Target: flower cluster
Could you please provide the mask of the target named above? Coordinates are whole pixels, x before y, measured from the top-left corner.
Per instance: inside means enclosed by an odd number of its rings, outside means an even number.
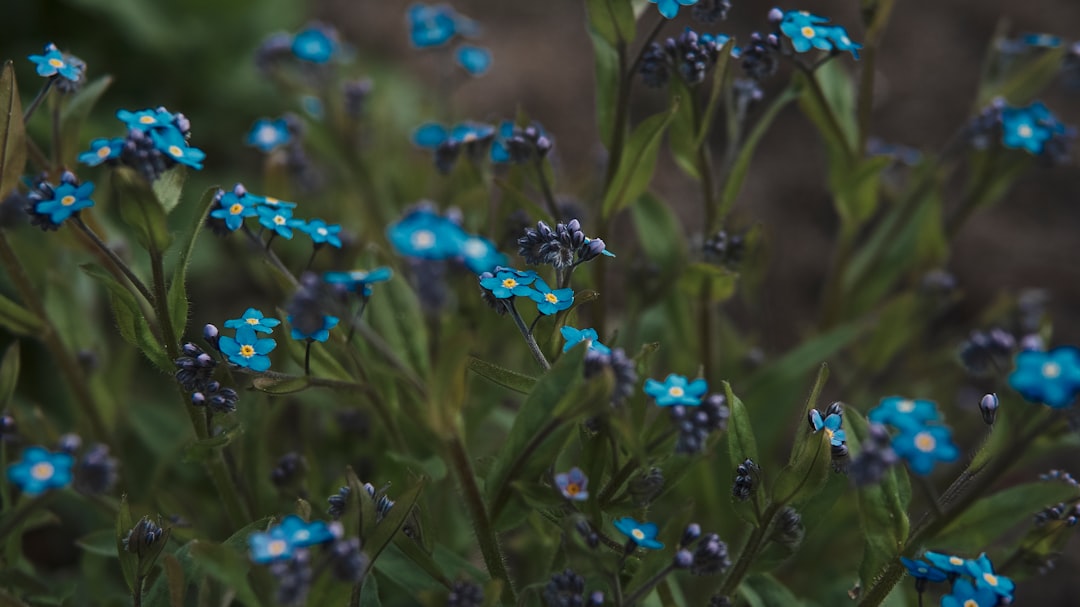
[[[429,260],[452,260],[461,262],[472,271],[478,274],[489,271],[506,262],[506,256],[499,252],[491,241],[481,236],[467,233],[458,222],[439,214],[428,204],[421,204],[410,211],[401,219],[387,228],[387,236],[392,246],[402,255]]]
[[[339,324],[340,318],[329,313],[330,299],[327,286],[316,274],[308,272],[301,276],[298,288],[286,306],[287,320],[291,328],[290,337],[296,340],[306,340],[309,345],[313,342],[325,343],[329,338],[329,331]]]
[[[361,551],[360,541],[356,538],[342,538],[342,529],[340,523],[328,524],[322,521],[307,522],[295,515],[288,515],[282,521],[265,532],[256,532],[248,536],[249,558],[253,563],[268,565],[271,574],[278,582],[277,601],[284,605],[299,605],[303,603],[314,577],[309,548],[319,545],[325,545],[330,574],[338,580],[350,583],[358,583],[368,565],[368,559]]]
[[[720,230],[707,239],[704,244],[704,255],[706,260],[723,266],[732,269],[738,266],[746,255],[746,238],[744,234],[736,233]]]
[[[528,265],[550,265],[557,270],[567,269],[589,261],[601,255],[612,257],[616,256],[606,249],[604,241],[598,238],[590,238],[585,235],[578,220],[573,219],[566,223],[557,223],[554,230],[543,221],[538,222],[535,229],[527,227],[524,234],[517,239],[519,254]]]
[[[849,52],[858,60],[858,51],[863,46],[852,41],[843,27],[834,25],[826,25],[829,20],[805,11],[792,11],[782,12],[774,8],[769,17],[777,26],[779,31],[788,39],[795,52],[804,53],[813,48],[834,53]]]
[[[42,55],[31,55],[27,58],[35,64],[37,74],[50,79],[60,92],[74,92],[85,80],[85,74],[86,64],[80,58],[61,52],[55,44],[49,43],[45,47]]]
[[[1074,139],[1076,135],[1075,130],[1067,127],[1057,119],[1043,103],[1035,102],[1025,107],[1005,107],[1001,113],[1002,145],[1011,149],[1022,149],[1036,156],[1044,156],[1055,161],[1067,158],[1069,140]]]
[[[217,347],[230,363],[259,372],[268,370],[271,363],[268,354],[276,348],[276,340],[266,337],[259,337],[258,333],[271,334],[273,329],[280,324],[280,320],[266,317],[258,310],[250,307],[242,317],[226,321],[224,326],[235,330],[235,337],[223,336],[219,337]]]
[[[987,331],[973,331],[967,340],[960,346],[959,357],[967,372],[976,377],[984,377],[994,374],[1000,374],[1004,372],[1016,348],[1016,340],[1012,334],[1000,328],[994,328]]]
[[[759,467],[754,463],[752,459],[747,458],[741,464],[736,467],[735,476],[732,488],[732,497],[739,501],[745,501],[749,499],[753,492],[755,480],[755,476],[759,473]]]
[[[235,390],[224,387],[212,378],[217,362],[214,358],[192,343],[185,343],[182,347],[183,355],[173,361],[176,368],[175,377],[184,390],[191,393],[191,403],[196,406],[206,406],[214,413],[229,413],[235,410],[239,396]],[[220,348],[220,340],[233,338],[219,338],[217,326],[208,325],[204,330],[204,335],[216,348]]]
[[[586,583],[584,578],[568,567],[565,571],[553,574],[550,580],[544,587],[542,597],[547,607],[601,607],[604,602],[604,594],[599,591],[586,595]]]
[[[574,300],[574,292],[571,288],[553,289],[534,271],[522,271],[507,267],[497,266],[493,272],[483,272],[479,277],[481,286],[496,300],[511,300],[515,297],[525,297],[533,301],[541,315],[552,315],[572,307]]]
[[[1012,602],[1015,585],[1013,581],[1005,576],[997,575],[989,558],[984,553],[975,559],[970,559],[931,551],[927,551],[923,556],[924,560],[901,557],[901,561],[909,574],[915,579],[917,592],[922,593],[928,582],[936,583],[948,580],[952,583],[951,592],[942,598],[941,607],[992,607],[999,604]]]
[[[296,203],[284,201],[268,196],[261,196],[248,192],[242,184],[236,183],[231,191],[220,190],[215,194],[214,205],[209,213],[208,224],[215,233],[223,235],[243,228],[247,218],[256,217],[261,228],[270,232],[272,238],[278,236],[290,240],[294,235],[295,229],[309,236],[316,250],[327,244],[338,249],[343,246],[340,235],[342,226],[335,224],[328,224],[320,219],[305,220],[292,216]]]
[[[322,278],[324,283],[347,294],[357,294],[365,301],[373,294],[371,285],[388,281],[394,275],[389,267],[378,267],[371,270],[333,271],[324,273]]]
[[[1071,346],[1065,346],[1046,352],[1031,350],[1020,352],[1015,359],[1016,368],[1008,378],[1010,386],[1027,400],[1034,403],[1042,403],[1054,409],[1061,409],[1071,406],[1080,390],[1080,350]]]
[[[704,453],[710,433],[723,431],[726,427],[730,415],[725,396],[721,394],[711,394],[697,406],[676,405],[669,408],[672,421],[677,431],[677,438],[675,448],[675,453],[686,454]]]
[[[871,422],[868,427],[867,437],[860,443],[860,450],[848,468],[848,475],[855,486],[864,486],[874,484],[880,481],[887,470],[897,463],[898,457],[892,446],[891,438],[886,427],[879,423]]]
[[[468,121],[449,126],[433,122],[423,123],[413,131],[411,142],[420,149],[432,150],[435,166],[441,173],[449,173],[462,153],[473,162],[482,162],[486,156],[493,164],[520,163],[544,159],[553,147],[553,142],[541,126],[535,122],[526,126],[519,126],[512,121],[502,121],[497,127],[491,124]]]
[[[614,378],[614,383],[611,401],[612,407],[619,407],[633,394],[638,378],[634,361],[628,356],[622,348],[615,348],[606,352],[593,347],[594,342],[588,341],[589,347],[584,360],[584,374],[587,380],[606,369],[610,370]]]
[[[731,564],[726,543],[715,533],[709,533],[702,535],[700,525],[692,523],[686,527],[680,540],[678,549],[673,559],[673,565],[680,569],[688,569],[692,575],[706,575],[720,573],[729,568]]]
[[[53,185],[47,181],[47,177],[43,176],[34,182],[30,192],[27,197],[29,203],[26,208],[31,223],[46,231],[58,229],[63,222],[73,216],[77,216],[81,210],[94,206],[94,202],[90,197],[96,188],[92,182],[81,183],[71,171],[63,171],[59,184]]]
[[[719,35],[700,34],[687,27],[683,33],[674,38],[668,38],[663,43],[655,42],[643,53],[640,72],[646,85],[652,87],[661,87],[667,84],[671,73],[677,74],[687,85],[692,86],[702,83],[716,63],[721,49],[729,40],[729,36]],[[740,52],[736,49],[732,49],[732,57],[738,57]]]
[[[386,492],[387,487],[377,491],[374,486],[369,483],[363,483],[362,488],[375,503],[376,521],[381,521],[394,506],[395,502],[389,498]],[[351,494],[349,486],[341,486],[337,493],[327,498],[328,506],[328,514],[332,519],[337,520],[344,514]]]
[[[165,172],[178,165],[184,165],[201,171],[206,154],[202,150],[190,146],[191,124],[182,113],[171,113],[163,107],[135,111],[119,110],[116,115],[119,120],[125,124],[128,130],[126,138],[94,139],[89,150],[79,155],[79,161],[89,166],[97,166],[103,163],[111,165],[123,165],[133,168],[148,181],[153,182]]]
[[[298,515],[288,515],[277,525],[264,532],[257,532],[248,536],[249,555],[253,563],[265,564],[290,558],[295,550],[329,542],[336,538],[328,523],[321,521],[304,522]]]
[[[900,432],[892,438],[891,445],[896,455],[905,460],[913,472],[922,475],[930,474],[936,462],[953,462],[959,457],[959,449],[952,441],[950,429],[939,423],[939,414],[936,406],[932,401],[907,399],[903,397],[894,396],[882,399],[877,407],[869,411],[868,418],[870,422],[892,426]]]

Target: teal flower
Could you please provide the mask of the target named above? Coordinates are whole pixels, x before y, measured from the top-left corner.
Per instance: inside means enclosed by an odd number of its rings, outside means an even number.
[[[533,289],[528,295],[537,305],[538,311],[544,315],[550,315],[555,314],[560,311],[565,310],[572,306],[574,301],[574,291],[568,288],[552,290],[543,279],[537,279],[533,284]]]
[[[473,272],[477,274],[491,271],[495,268],[507,262],[507,256],[498,251],[493,241],[476,235],[470,235],[460,243],[460,254],[465,265]]]
[[[289,239],[293,238],[293,228],[297,228],[303,225],[303,221],[293,218],[291,209],[282,207],[276,208],[272,206],[264,205],[259,205],[256,210],[259,218],[259,222],[263,227],[284,238]]]
[[[1080,350],[1071,346],[1065,346],[1046,352],[1031,350],[1020,352],[1015,359],[1016,368],[1008,378],[1010,386],[1030,402],[1043,403],[1055,409],[1068,407],[1080,390]]]
[[[929,474],[937,461],[948,462],[955,461],[959,456],[959,450],[951,440],[951,432],[946,426],[924,426],[917,429],[902,429],[901,433],[893,438],[892,446],[896,454],[907,461],[912,471],[921,475]]]
[[[90,150],[82,153],[77,157],[79,161],[89,166],[97,166],[108,160],[115,160],[120,156],[125,140],[120,138],[99,138],[91,141]]]
[[[984,552],[976,559],[966,561],[967,573],[975,579],[975,588],[979,590],[987,590],[1005,599],[1012,600],[1015,584],[1010,578],[995,574],[993,565]]]
[[[480,279],[481,286],[489,291],[496,299],[506,299],[516,296],[530,297],[535,292],[530,285],[539,280],[535,272],[528,271],[524,272],[518,271],[511,268],[496,268],[494,275]]]
[[[282,119],[271,120],[266,118],[260,118],[253,125],[247,136],[247,144],[256,148],[265,153],[287,144],[293,139],[286,120]]]
[[[958,556],[945,554],[932,551],[926,551],[923,557],[939,570],[948,574],[965,575],[968,573],[968,560]]]
[[[38,75],[45,77],[53,77],[58,75],[72,82],[77,82],[82,76],[85,65],[80,61],[64,55],[55,44],[50,43],[44,46],[44,55],[31,55],[27,58],[35,64]]]
[[[691,6],[697,4],[698,0],[649,0],[650,3],[657,4],[658,11],[667,19],[674,19],[677,15],[681,6]]]
[[[598,335],[595,329],[589,328],[580,330],[568,325],[560,328],[560,333],[566,341],[563,350],[564,353],[570,351],[573,347],[582,342],[586,342],[588,349],[603,354],[610,354],[610,348],[599,341]]]
[[[842,446],[846,441],[846,433],[841,429],[842,423],[842,415],[838,413],[833,413],[823,418],[820,412],[816,409],[811,409],[809,413],[809,421],[814,433],[824,430],[830,441],[830,446],[837,447]]]
[[[491,53],[488,49],[480,47],[467,45],[463,45],[457,49],[454,56],[456,61],[465,71],[474,76],[480,76],[485,74],[490,68],[492,61],[492,57]]]
[[[62,488],[71,483],[74,458],[69,453],[63,452],[52,453],[40,446],[32,446],[25,449],[22,454],[22,459],[9,465],[6,472],[9,481],[27,495],[32,496],[38,495],[50,489]]]
[[[651,549],[660,549],[664,548],[664,544],[656,540],[658,533],[658,528],[656,524],[649,522],[641,523],[630,517],[623,517],[613,521],[613,524],[618,531],[626,536],[635,544],[640,547]]]
[[[455,12],[453,8],[447,5],[429,6],[419,3],[411,5],[407,12],[407,19],[410,41],[415,48],[432,48],[442,46],[459,34],[468,36],[476,33],[478,28],[475,22]]]
[[[331,541],[336,538],[324,521],[316,521],[306,522],[297,515],[290,514],[284,518],[277,528],[281,530],[290,545],[297,548],[307,547]]]
[[[329,338],[329,331],[338,325],[340,321],[338,317],[327,315],[322,316],[322,325],[308,334],[296,327],[292,316],[286,317],[292,327],[290,335],[293,339],[300,340],[308,340],[318,342],[326,342]]]
[[[342,243],[339,235],[342,228],[339,224],[328,224],[321,219],[313,219],[296,227],[308,235],[316,246],[327,244],[336,248],[342,248]]]
[[[197,170],[203,169],[202,162],[207,155],[200,149],[188,146],[187,142],[182,133],[173,126],[169,126],[156,128],[151,131],[150,135],[155,147],[161,152],[179,164],[183,164]]]
[[[261,196],[249,193],[245,193],[250,203],[256,206],[265,206],[275,208],[282,208],[293,209],[297,207],[296,203],[285,201],[269,196]]]
[[[162,109],[150,109],[133,112],[121,109],[117,111],[116,117],[123,122],[130,129],[138,129],[144,131],[148,131],[153,128],[158,127],[166,127],[174,125],[175,116],[169,112]]]
[[[569,472],[556,474],[554,478],[556,486],[565,498],[574,501],[584,501],[588,499],[589,494],[587,490],[588,483],[588,479],[584,473],[578,467],[573,467]]]
[[[235,231],[241,227],[245,218],[257,215],[255,201],[251,195],[239,196],[233,192],[220,192],[220,197],[218,201],[218,208],[211,211],[210,216],[214,218],[223,220],[227,228],[231,231]]]
[[[276,525],[265,533],[259,532],[248,535],[249,554],[251,561],[258,564],[265,564],[289,559],[293,555],[294,547],[290,542],[287,531]]]
[[[877,423],[888,424],[903,429],[920,427],[929,422],[938,421],[939,417],[937,408],[934,402],[926,400],[915,400],[897,396],[883,398],[878,406],[868,412],[868,420]]]
[[[42,219],[51,223],[51,227],[56,227],[72,216],[84,209],[94,206],[94,202],[90,197],[96,188],[92,182],[85,182],[80,185],[73,173],[65,172],[61,178],[61,184],[54,187],[45,184],[41,187],[36,188],[30,197],[32,204],[32,213]]]
[[[369,297],[371,293],[371,284],[388,281],[392,277],[393,273],[389,267],[379,267],[369,271],[356,270],[348,272],[325,272],[322,280],[329,285],[339,285],[346,290],[360,293],[365,297]]]
[[[850,52],[858,60],[858,51],[863,46],[852,41],[843,27],[822,25],[828,23],[828,19],[802,11],[789,11],[784,13],[780,25],[780,31],[791,41],[792,47],[795,51],[801,53],[806,52],[813,48],[827,51]]]
[[[699,378],[690,383],[685,376],[670,373],[662,383],[650,378],[646,380],[644,391],[655,399],[656,404],[663,407],[676,405],[697,406],[701,404],[701,399],[707,391],[707,381]]]
[[[905,557],[900,557],[901,562],[906,568],[909,575],[918,580],[926,580],[932,582],[941,582],[948,578],[947,574],[943,571],[925,561],[909,559]]]
[[[254,308],[248,308],[240,318],[228,320],[224,323],[225,328],[239,329],[245,327],[249,327],[255,331],[268,334],[272,333],[273,327],[280,325],[280,320],[273,318],[264,317],[262,312]]]
[[[399,253],[408,256],[429,259],[444,259],[455,257],[459,254],[461,243],[467,236],[459,225],[425,207],[420,207],[408,213],[400,220],[387,228],[387,235],[390,242]]]
[[[434,149],[447,140],[449,136],[448,130],[441,124],[429,122],[422,124],[414,130],[412,137],[413,144],[420,148],[429,149]]]
[[[267,355],[276,348],[276,341],[269,338],[258,338],[255,329],[250,326],[243,326],[236,330],[236,338],[225,336],[220,337],[218,346],[221,352],[233,363],[241,367],[245,367],[257,372],[263,372],[270,368],[271,362]]]
[[[941,599],[941,607],[994,607],[999,604],[999,597],[994,593],[988,590],[975,588],[967,579],[958,579],[953,583],[952,592]]]
[[[1053,136],[1056,130],[1056,119],[1052,122],[1045,119],[1052,116],[1043,104],[1037,102],[1025,108],[1005,108],[1002,112],[1002,142],[1005,147],[1015,149],[1023,149],[1035,155],[1041,154],[1045,143]]]
[[[302,60],[317,64],[324,64],[330,61],[336,52],[337,45],[332,36],[332,30],[320,24],[315,24],[296,34],[293,38],[291,49],[294,56]]]

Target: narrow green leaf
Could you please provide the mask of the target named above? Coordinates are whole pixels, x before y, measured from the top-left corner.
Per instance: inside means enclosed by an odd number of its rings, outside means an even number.
[[[374,564],[373,569],[402,588],[411,592],[448,588],[453,584],[429,553],[425,552],[421,546],[403,534],[398,534],[393,543],[384,550],[379,560]]]
[[[84,272],[105,286],[109,294],[110,303],[121,335],[127,342],[140,349],[147,358],[162,370],[170,374],[176,370],[159,340],[154,334],[135,296],[132,292],[101,267],[95,264],[85,264],[80,266]]]
[[[647,193],[638,198],[631,208],[635,226],[641,245],[649,259],[659,267],[662,275],[671,280],[676,279],[683,268],[688,254],[685,232],[671,209],[662,201],[654,195]]]
[[[634,39],[636,27],[633,9],[629,0],[586,0],[586,4],[591,31],[613,46],[621,42],[626,42]]]
[[[773,488],[773,502],[783,504],[799,504],[813,497],[824,487],[829,475],[831,459],[831,447],[829,437],[825,431],[814,432],[807,423],[798,423],[798,430],[789,462],[782,470]],[[799,421],[805,420],[807,413],[817,407],[817,400],[828,377],[828,366],[822,363],[813,387],[807,400],[804,411],[800,412]]]
[[[173,272],[167,295],[174,331],[178,335],[183,335],[187,323],[189,306],[186,289],[186,274],[198,236],[206,222],[206,218],[214,202],[215,196],[219,188],[215,186],[207,189],[199,200],[198,207],[193,223],[186,234],[184,247],[180,250],[180,255]]]
[[[612,217],[644,192],[652,179],[663,134],[678,109],[678,104],[669,109],[646,119],[633,130],[628,139],[610,187],[606,193],[602,206],[602,216]]]
[[[133,527],[133,523],[126,494],[121,497],[118,513],[115,534],[115,541],[123,576],[129,589],[133,591],[138,567],[138,556],[124,549],[124,541]]]
[[[381,602],[378,589],[377,576],[372,574],[365,577],[361,591],[359,603],[359,607],[381,607]]]
[[[615,47],[596,32],[590,32],[590,37],[593,42],[596,85],[596,101],[597,123],[601,141],[608,145],[612,140],[614,131],[615,107],[617,102],[619,82],[619,56]]]
[[[974,552],[980,551],[1019,523],[1030,524],[1032,515],[1048,507],[1080,497],[1080,490],[1065,483],[1041,481],[1014,486],[978,500],[927,543],[932,547],[953,553]]]
[[[62,148],[65,161],[69,166],[73,166],[77,157],[82,151],[78,148],[83,127],[100,98],[113,82],[113,76],[105,75],[85,84],[66,101],[61,111],[60,122],[60,131],[62,135]]]
[[[154,193],[164,209],[166,214],[170,213],[180,202],[184,184],[187,176],[187,169],[182,165],[178,165],[160,175],[153,183],[152,188]]]
[[[116,532],[112,529],[103,529],[90,533],[75,541],[75,544],[88,553],[111,558],[119,558],[119,548],[116,541]]]
[[[700,180],[701,176],[699,171],[697,131],[696,118],[694,114],[694,98],[681,77],[672,77],[668,86],[670,103],[677,108],[670,125],[668,135],[668,142],[673,157],[678,167],[693,179]]]
[[[37,317],[17,303],[4,296],[0,295],[0,325],[14,334],[21,336],[39,336],[42,329],[42,323]]]
[[[0,72],[0,201],[16,188],[25,168],[27,151],[25,130],[23,124],[21,104],[16,82],[13,64],[10,60],[5,62]]]
[[[758,573],[747,576],[739,590],[745,593],[748,588],[758,603],[748,599],[748,602],[765,607],[797,607],[803,604],[790,590],[769,573]]]
[[[404,279],[394,279],[380,285],[379,296],[372,298],[365,312],[371,326],[376,328],[387,343],[414,370],[422,376],[426,375],[429,368],[428,336],[425,322],[416,293]]]
[[[148,251],[162,253],[167,249],[171,241],[171,234],[168,227],[164,208],[150,185],[142,176],[132,169],[125,167],[118,167],[112,170],[112,181],[115,203],[119,208],[121,216],[133,231],[139,244]]]
[[[267,376],[263,375],[252,378],[252,387],[257,390],[270,394],[277,395],[291,394],[303,391],[311,387],[310,378],[302,376]]]
[[[184,577],[184,572],[182,566],[177,558],[171,554],[166,554],[162,559],[165,576],[169,594],[169,607],[183,607],[186,588]]]
[[[1057,77],[1061,70],[1061,65],[1068,50],[1067,44],[1056,48],[1043,50],[1031,60],[1020,62],[1012,67],[1003,81],[983,84],[979,90],[978,105],[980,109],[987,105],[996,97],[1004,97],[1009,104],[1014,106],[1025,105],[1033,100]]]
[[[727,269],[710,263],[702,262],[694,262],[685,266],[684,272],[679,281],[680,290],[690,297],[698,297],[701,293],[703,286],[708,286],[709,301],[714,304],[726,301],[732,297],[735,293],[739,277],[739,273]]]
[[[410,515],[425,486],[425,482],[422,478],[416,485],[399,495],[394,505],[379,523],[375,527],[370,537],[366,539],[364,549],[373,564],[385,548],[389,545]]]
[[[852,235],[875,214],[878,207],[880,178],[882,172],[891,165],[892,160],[884,156],[878,156],[861,161],[849,170],[837,173],[834,179],[830,180],[834,198],[834,205],[842,223],[842,229]]]
[[[199,570],[209,576],[219,581],[235,593],[237,599],[246,605],[259,605],[260,603],[248,579],[248,573],[251,568],[251,564],[243,553],[224,545],[203,541],[193,541],[190,550],[190,554],[198,565]]]
[[[184,448],[181,461],[188,462],[197,462],[204,463],[215,457],[219,451],[229,444],[243,432],[242,426],[237,425],[223,431],[215,436],[206,439],[190,441]]]
[[[720,106],[724,91],[730,84],[731,79],[729,72],[732,57],[731,53],[735,44],[735,39],[731,37],[718,51],[718,58],[713,70],[712,83],[708,99],[703,112],[698,131],[695,136],[695,146],[701,146],[708,138],[716,113]]]
[[[7,410],[11,402],[18,381],[20,369],[20,342],[14,341],[5,352],[0,363],[0,409]]]
[[[730,413],[727,437],[731,470],[733,471],[747,459],[751,459],[758,467],[762,466],[758,453],[758,448],[749,413],[745,405],[733,392],[729,383],[725,381],[723,387]],[[764,507],[764,484],[759,477],[753,488],[754,494],[749,500],[732,500],[735,513],[745,521],[756,526],[760,526],[757,508]]]

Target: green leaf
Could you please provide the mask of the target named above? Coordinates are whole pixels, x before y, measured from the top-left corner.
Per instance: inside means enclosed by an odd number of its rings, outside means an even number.
[[[14,341],[5,352],[0,363],[0,410],[8,410],[16,388],[19,376],[20,368],[20,342]]]
[[[852,235],[874,215],[878,207],[880,179],[882,171],[889,167],[892,160],[884,155],[860,161],[848,170],[831,174],[830,182],[834,197],[834,205],[842,223],[842,229]]]
[[[152,188],[156,197],[160,202],[166,213],[171,213],[174,208],[179,204],[187,174],[187,169],[182,165],[176,165],[176,166],[160,175],[152,184]]]
[[[536,385],[536,378],[519,373],[489,362],[470,356],[467,365],[471,371],[497,384],[514,391],[527,395]]]
[[[758,573],[747,576],[738,590],[752,607],[797,607],[803,604],[790,590],[771,575],[766,573]]]
[[[634,40],[636,29],[636,21],[630,0],[586,0],[590,29],[613,47],[621,42],[628,42]]]
[[[23,121],[21,104],[16,82],[13,64],[9,59],[0,70],[0,200],[5,199],[17,186],[25,168],[27,151],[26,137]]]
[[[138,557],[135,553],[126,551],[123,544],[133,526],[129,505],[126,494],[121,497],[115,532],[115,541],[123,576],[130,591],[134,589],[138,564]]]
[[[687,265],[679,283],[681,291],[691,297],[698,297],[703,288],[708,288],[709,300],[713,304],[725,302],[734,295],[740,274],[716,265],[704,262],[695,262]]]
[[[1041,50],[1033,59],[1019,62],[1012,67],[1003,81],[982,84],[978,96],[978,108],[986,107],[995,97],[1004,97],[1009,105],[1018,106],[1025,105],[1039,96],[1044,90],[1060,73],[1063,60],[1068,50],[1067,45],[1063,45],[1058,48]]]
[[[699,147],[694,112],[694,98],[681,77],[670,78],[669,87],[669,97],[671,105],[678,108],[669,127],[668,140],[672,155],[676,163],[687,175],[696,180],[701,180],[698,153]]]
[[[121,216],[133,231],[139,244],[147,251],[161,253],[167,249],[171,241],[164,208],[150,184],[135,170],[125,167],[118,167],[112,170],[112,182],[115,199],[115,203],[119,208]]]
[[[773,488],[773,502],[781,504],[797,504],[815,496],[824,487],[829,475],[831,459],[831,450],[830,439],[825,431],[814,432],[807,423],[798,423],[799,428],[789,462],[781,472]],[[801,422],[809,411],[817,407],[817,400],[828,377],[828,366],[822,363],[815,383],[807,400],[805,409],[799,416]]]
[[[1064,483],[1041,481],[1014,486],[978,500],[927,543],[932,547],[947,550],[953,553],[976,552],[983,549],[1019,523],[1030,523],[1032,515],[1048,507],[1080,497],[1078,489]]]
[[[758,145],[781,110],[789,103],[800,96],[800,89],[795,86],[789,86],[771,102],[768,108],[758,119],[753,129],[743,142],[741,146],[724,185],[720,198],[718,217],[724,217],[729,214],[740,192],[749,170],[751,161]]]
[[[369,319],[370,326],[377,328],[389,346],[405,360],[419,374],[424,377],[429,369],[427,324],[423,316],[417,296],[405,279],[394,279],[380,285],[379,296],[372,298],[365,312]]]
[[[20,305],[4,296],[0,295],[0,323],[4,328],[17,335],[34,337],[39,336],[43,326],[40,320],[33,314]]]
[[[186,587],[183,568],[178,559],[171,554],[166,554],[162,559],[164,571],[169,594],[169,603],[170,607],[183,607]]]
[[[242,426],[237,425],[223,431],[215,436],[205,439],[191,441],[185,445],[181,461],[188,462],[197,462],[204,463],[217,456],[218,452],[230,443],[243,432]]]
[[[134,295],[103,268],[95,264],[85,264],[80,266],[84,272],[104,285],[109,293],[110,302],[121,336],[130,344],[140,349],[147,358],[165,372],[171,374],[176,370],[160,342],[151,329],[148,321]]]
[[[199,201],[199,205],[192,224],[187,233],[185,242],[174,270],[168,289],[167,298],[175,335],[183,335],[187,323],[189,306],[186,289],[186,274],[198,236],[206,222],[206,218],[214,202],[215,196],[219,188],[215,186],[207,189]]]
[[[112,529],[103,529],[90,533],[75,541],[75,544],[88,553],[111,558],[118,558],[122,546],[118,546],[116,539],[116,531]]]
[[[637,199],[631,208],[639,240],[648,258],[658,266],[663,276],[670,281],[676,279],[684,266],[687,255],[687,240],[684,236],[684,231],[678,220],[670,208],[656,196],[646,193]]]
[[[735,396],[729,383],[723,382],[725,396],[730,413],[727,437],[731,470],[733,470],[747,459],[751,459],[756,465],[761,466],[762,462],[759,460],[757,444],[748,410],[741,400]],[[757,512],[762,505],[764,494],[763,485],[759,477],[754,485],[754,495],[748,500],[733,500],[734,509],[737,515],[745,521],[756,526],[760,525]]]
[[[73,166],[77,157],[82,151],[78,148],[83,127],[100,98],[113,82],[113,76],[106,75],[84,85],[68,99],[61,110],[60,123],[60,131],[62,135],[62,147],[66,164]]]
[[[384,550],[378,562],[374,564],[374,570],[402,588],[413,593],[420,591],[449,588],[452,582],[443,572],[431,555],[424,551],[416,542],[400,533],[393,543]]]
[[[234,548],[221,544],[196,540],[191,543],[189,551],[191,556],[201,572],[219,581],[235,593],[237,599],[246,605],[259,605],[260,603],[248,579],[248,573],[251,568],[251,564],[243,553]]]
[[[614,130],[615,109],[618,95],[620,63],[618,53],[614,46],[597,33],[590,31],[590,37],[593,43],[596,81],[596,101],[597,123],[601,141],[607,144],[612,141]]]
[[[394,505],[385,516],[375,527],[369,538],[365,538],[364,550],[370,559],[369,570],[382,552],[391,542],[409,517],[425,485],[425,481],[421,479],[417,484],[407,491],[399,495]]]
[[[712,84],[707,102],[699,125],[699,129],[695,136],[695,146],[701,146],[708,137],[717,111],[723,97],[722,93],[730,85],[729,68],[731,64],[731,54],[735,44],[735,39],[731,38],[717,51],[718,58],[713,69]]]
[[[252,387],[257,390],[270,394],[277,395],[291,394],[303,391],[311,387],[311,382],[309,377],[303,376],[293,376],[291,375],[271,376],[262,375],[252,378]]]
[[[611,217],[645,192],[653,176],[663,133],[679,108],[675,105],[669,109],[648,118],[636,127],[630,135],[622,154],[619,166],[605,195],[602,206],[602,216]]]
[[[359,603],[359,607],[381,607],[381,602],[379,596],[378,584],[376,575],[372,574],[365,577],[362,588]]]

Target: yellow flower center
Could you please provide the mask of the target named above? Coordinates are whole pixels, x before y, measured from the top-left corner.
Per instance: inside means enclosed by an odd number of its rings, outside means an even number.
[[[904,413],[908,413],[912,412],[915,408],[915,403],[911,400],[903,400],[897,404],[897,411]]]
[[[964,602],[963,607],[980,607],[975,599],[968,599]]]
[[[235,215],[240,214],[244,209],[244,205],[237,203],[232,204],[229,209],[230,214]]]
[[[507,278],[502,281],[503,288],[510,289],[516,287],[518,283],[515,279],[511,278]]]
[[[56,58],[52,58],[48,60],[48,64],[53,67],[58,69],[64,67],[65,63],[61,60]]]
[[[1017,132],[1022,138],[1029,138],[1033,135],[1033,131],[1029,125],[1022,125],[1018,127]]]
[[[936,441],[933,436],[924,432],[917,435],[914,442],[917,449],[923,452],[928,453],[932,452],[936,446]],[[958,565],[962,564],[964,560],[952,557],[960,562],[954,562],[953,564]],[[950,562],[953,562],[951,558]]]
[[[549,303],[555,304],[559,301],[557,296],[556,296],[552,293],[548,293],[544,295],[545,300]]]
[[[249,318],[245,321],[250,325],[258,325],[260,321],[260,319],[256,318]]]
[[[815,31],[813,27],[809,26],[804,26],[801,30],[802,35],[807,38],[813,38],[815,35]]]
[[[241,356],[245,358],[249,358],[255,355],[255,350],[253,346],[245,344],[240,346],[239,352]]]
[[[61,197],[60,203],[64,206],[69,206],[73,205],[76,201],[76,197],[71,195]]]
[[[139,118],[139,122],[143,124],[151,124],[155,122],[155,118],[153,116],[145,115]]]
[[[983,573],[983,580],[991,586],[996,587],[998,584],[998,577],[990,573]]]
[[[575,483],[569,483],[564,490],[567,495],[572,496],[579,494],[581,489],[579,485]]]
[[[1043,377],[1047,379],[1051,379],[1055,378],[1059,376],[1061,372],[1061,368],[1059,364],[1052,362],[1048,362],[1043,365],[1041,370]]]
[[[477,137],[475,133],[468,133],[462,138],[462,142],[467,143],[475,141]]]
[[[111,149],[108,146],[97,149],[99,150],[96,153],[99,158],[106,158],[111,153]]]
[[[281,215],[278,215],[274,216],[273,221],[276,225],[285,225],[286,221],[285,217]]]
[[[964,564],[964,560],[960,557],[952,556],[949,560],[950,564],[954,565],[955,566],[960,566]]]
[[[685,393],[684,389],[680,387],[677,386],[669,388],[669,395],[673,397],[682,397]]]
[[[435,237],[432,232],[425,230],[421,230],[414,233],[410,239],[413,246],[419,249],[424,249],[432,247],[435,241]]]
[[[639,529],[634,529],[631,533],[632,537],[637,540],[644,540],[645,536],[644,532]]]
[[[831,441],[834,435],[834,431],[828,427],[824,427],[826,428],[823,428],[825,434],[828,438]]]
[[[269,543],[267,547],[267,552],[272,556],[279,556],[282,554],[284,554],[287,548],[287,543],[283,540],[274,540]]]
[[[280,200],[273,197],[267,196],[264,198],[266,204],[273,205],[277,205],[280,201]]]
[[[183,150],[179,146],[173,145],[168,148],[169,154],[174,157],[181,157],[183,154]]]
[[[36,480],[45,481],[51,478],[55,471],[54,467],[51,463],[45,462],[41,462],[34,465],[31,469],[30,474]]]

